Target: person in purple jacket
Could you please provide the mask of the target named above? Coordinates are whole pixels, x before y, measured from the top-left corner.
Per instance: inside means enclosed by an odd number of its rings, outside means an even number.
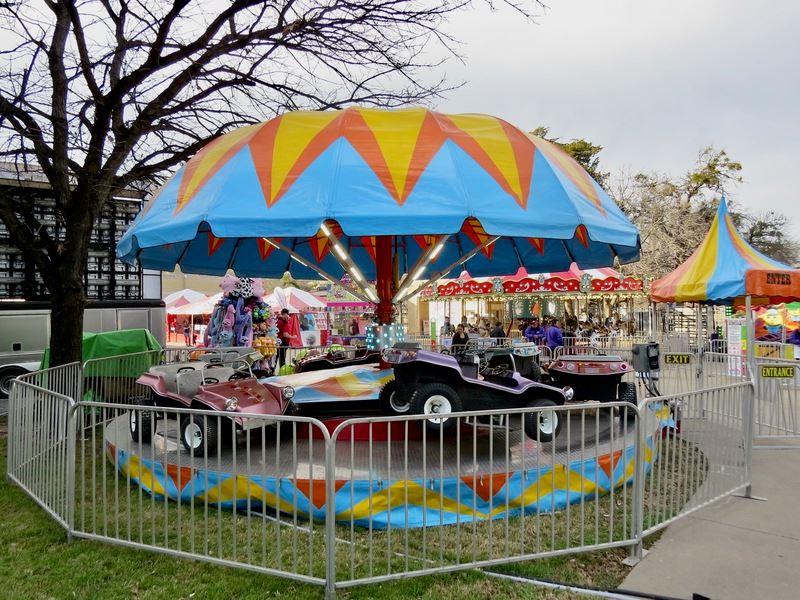
[[[549,327],[547,328],[545,337],[547,346],[552,350],[559,346],[563,346],[563,335],[558,323],[557,319],[553,318]]]

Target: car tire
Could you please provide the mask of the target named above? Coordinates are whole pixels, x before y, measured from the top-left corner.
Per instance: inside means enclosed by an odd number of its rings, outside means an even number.
[[[200,414],[192,414],[183,416],[181,421],[180,434],[181,441],[186,450],[196,457],[200,457],[209,456],[214,453],[217,448],[219,439],[218,422],[219,417]]]
[[[130,403],[141,407],[141,409],[131,410],[129,414],[129,430],[133,441],[137,443],[141,442],[147,444],[151,443],[155,428],[154,424],[156,420],[154,412],[152,409],[155,405],[151,397],[131,399]]]
[[[542,368],[537,362],[531,362],[531,369],[529,379],[536,382],[541,382],[543,374]]]
[[[538,412],[525,413],[524,418],[524,429],[526,436],[541,443],[550,443],[559,435],[562,425],[561,414],[557,411],[540,411]],[[529,408],[555,407],[559,406],[553,400],[547,399],[540,399],[532,401],[528,405]]]
[[[379,398],[383,412],[389,415],[403,415],[409,413],[411,406],[410,401],[402,395],[398,387],[396,380],[392,379],[386,383],[380,391]]]
[[[455,390],[446,384],[438,383],[430,383],[423,385],[414,392],[410,401],[410,410],[412,414],[427,415],[442,415],[462,411],[462,402]],[[425,421],[427,430],[431,433],[437,435],[441,432],[452,430],[456,425],[457,419],[441,416],[433,416]]]
[[[635,383],[625,382],[618,383],[618,401],[630,403],[634,406],[638,406],[637,389]],[[635,411],[625,409],[625,407],[620,407],[620,411],[625,413],[627,416],[627,420],[631,421],[635,419]]]
[[[0,370],[0,399],[7,399],[10,394],[11,383],[16,377],[27,374],[29,371],[21,367],[12,366]]]

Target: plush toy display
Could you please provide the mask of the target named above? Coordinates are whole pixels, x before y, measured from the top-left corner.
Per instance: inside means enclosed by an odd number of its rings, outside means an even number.
[[[264,288],[262,279],[240,278],[227,274],[220,283],[223,295],[213,312],[205,332],[204,343],[208,347],[253,346],[254,328],[271,334],[275,329],[275,324],[267,304],[263,300]]]

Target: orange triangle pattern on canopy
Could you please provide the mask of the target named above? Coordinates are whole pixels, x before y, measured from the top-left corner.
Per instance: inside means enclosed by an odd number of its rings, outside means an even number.
[[[736,298],[748,295],[768,298],[770,302],[780,302],[800,297],[800,272],[757,251],[744,240],[736,228],[723,198],[720,203],[716,215],[704,240],[689,258],[672,272],[652,283],[650,294],[654,302],[685,302],[728,303]]]

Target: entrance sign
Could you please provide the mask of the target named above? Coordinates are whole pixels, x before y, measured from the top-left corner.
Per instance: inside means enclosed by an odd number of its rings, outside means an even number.
[[[760,374],[762,378],[782,378],[795,379],[795,365],[783,364],[785,365],[760,365]]]

